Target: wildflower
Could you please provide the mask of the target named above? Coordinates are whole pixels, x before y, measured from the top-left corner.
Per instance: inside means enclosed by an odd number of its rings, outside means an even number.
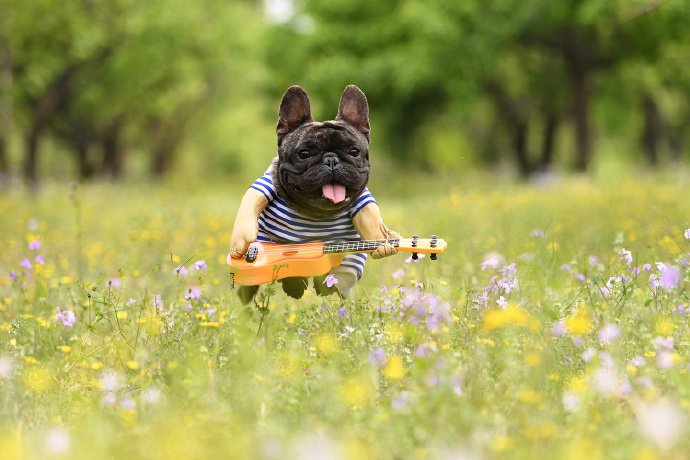
[[[207,268],[207,264],[205,260],[200,260],[192,264],[192,268],[199,271]]]
[[[576,279],[582,282],[584,282],[586,281],[586,277],[583,274],[579,273],[575,275],[575,277]]]
[[[16,273],[11,271],[9,274],[9,278],[12,280],[16,279],[19,276]]]
[[[402,409],[405,405],[406,406],[410,398],[410,392],[406,391],[402,391],[396,398],[395,397],[391,403],[391,407],[396,410]]]
[[[11,377],[13,373],[13,366],[12,362],[10,358],[5,356],[0,356],[0,380],[7,379]]]
[[[76,321],[76,316],[74,312],[70,310],[61,310],[60,307],[57,307],[57,314],[55,320],[55,322],[61,321],[64,327],[73,327]]]
[[[553,324],[552,330],[552,334],[557,337],[563,337],[566,333],[566,328],[564,320],[561,319]]]
[[[41,248],[41,242],[38,240],[33,240],[28,243],[28,248],[31,250],[37,250]]]
[[[130,397],[126,396],[124,396],[120,401],[120,408],[127,410],[132,410],[136,408],[136,405],[134,401]]]
[[[397,356],[391,356],[386,365],[384,369],[384,375],[390,380],[400,380],[404,378],[406,372],[401,357],[396,355]]]
[[[189,288],[185,294],[185,300],[197,300],[201,299],[201,291],[199,286],[193,286]],[[162,307],[158,307],[159,309]]]
[[[677,287],[680,281],[681,277],[681,273],[680,268],[675,265],[671,266],[661,263],[657,263],[657,267],[660,273],[659,284],[663,289],[668,290]]]
[[[495,269],[496,268],[497,268],[503,258],[501,255],[497,254],[489,254],[489,255],[481,264],[481,271],[485,271],[487,267]]]
[[[35,257],[35,261],[37,264],[44,265],[45,265],[45,260],[43,256],[44,255],[39,254]]]
[[[56,427],[47,432],[45,443],[47,450],[53,454],[57,455],[61,455],[69,451],[71,444],[71,439],[69,433],[62,428]]]
[[[538,228],[530,232],[530,236],[536,238],[545,238],[546,236],[545,232],[542,229]]]
[[[342,306],[337,312],[338,316],[341,321],[346,318],[349,318],[350,314],[346,308],[346,307]]]
[[[406,274],[405,273],[403,269],[399,269],[392,273],[392,278],[397,279],[402,277]]]
[[[567,271],[567,272],[572,274],[573,272],[573,270],[571,264],[564,264],[559,268],[563,271]]]
[[[589,349],[584,350],[582,354],[582,358],[585,362],[589,362],[597,353],[595,352],[597,351],[592,348],[587,348]]]
[[[652,269],[651,264],[647,263],[643,265],[642,268],[643,271],[650,271],[651,273]]]
[[[588,261],[589,265],[594,267],[595,266],[599,263],[599,258],[595,255],[591,255],[588,257]]]
[[[189,272],[188,271],[184,266],[185,265],[180,265],[174,269],[174,274],[175,272],[176,276],[184,277],[188,276]]]
[[[375,366],[381,366],[385,365],[386,361],[386,355],[384,350],[380,348],[376,348],[371,351],[368,359],[371,364]]]
[[[578,409],[580,405],[581,399],[579,395],[573,392],[567,392],[569,391],[563,393],[562,398],[562,403],[565,410],[572,413]]]
[[[121,286],[121,282],[120,278],[113,278],[108,281],[108,286],[114,289],[119,289]]]
[[[508,303],[503,296],[500,296],[497,300],[497,304],[499,307],[499,308],[503,309],[507,308],[508,304]]]
[[[328,274],[323,282],[323,284],[327,284],[325,285],[330,288],[337,284],[338,284],[338,279],[333,274]]]
[[[690,228],[685,230],[684,235],[685,239],[690,240]]]
[[[620,254],[623,258],[629,267],[632,263],[633,259],[631,251],[629,251],[624,248],[622,248],[620,252]]]
[[[679,440],[684,422],[684,415],[678,407],[678,405],[665,400],[646,403],[641,403],[635,407],[636,416],[642,432],[649,440],[662,450],[669,450]]]
[[[620,329],[617,325],[613,324],[608,324],[601,329],[599,333],[599,341],[601,345],[607,345],[616,340],[620,335]]]
[[[657,337],[653,339],[650,342],[658,348],[664,348],[670,350],[674,349],[674,342],[672,337],[663,338],[661,337]]]
[[[99,382],[102,389],[107,392],[115,392],[121,387],[122,383],[120,378],[118,374],[113,371],[107,371],[102,374]]]
[[[142,393],[141,396],[141,401],[149,404],[156,404],[160,402],[162,398],[162,393],[160,389],[155,387],[146,388]]]
[[[640,367],[640,366],[644,365],[644,359],[642,356],[638,355],[637,354],[630,362],[630,364],[636,367]]]
[[[32,267],[33,266],[31,262],[30,262],[28,258],[24,258],[20,264],[20,266],[28,270],[30,270]]]

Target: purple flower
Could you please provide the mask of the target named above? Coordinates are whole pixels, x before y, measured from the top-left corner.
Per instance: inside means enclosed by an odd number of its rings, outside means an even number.
[[[487,267],[495,269],[499,264],[500,260],[499,256],[495,255],[490,255],[488,258],[481,263],[481,271],[485,271]]]
[[[613,324],[608,324],[601,329],[599,333],[599,341],[601,345],[607,345],[616,340],[620,335],[620,329],[617,325]]]
[[[623,258],[627,264],[627,265],[631,265],[633,260],[632,255],[632,253],[624,248],[622,248],[620,252],[620,254]]]
[[[571,273],[573,272],[572,267],[570,264],[564,264],[559,268],[563,271],[568,271],[566,272]]]
[[[45,265],[45,261],[43,255],[39,254],[35,257],[35,261],[37,264],[44,265]]]
[[[565,323],[562,319],[557,322],[554,323],[552,327],[552,334],[557,337],[563,337],[566,333]]]
[[[661,337],[657,337],[653,339],[650,342],[658,348],[665,348],[671,351],[674,347],[674,341],[672,337],[663,338]]]
[[[681,277],[681,272],[679,267],[674,265],[670,266],[662,263],[656,263],[660,273],[659,285],[663,288],[667,290],[677,287],[680,281]]]
[[[33,240],[29,242],[28,247],[31,250],[37,250],[41,248],[41,242],[37,240]]]
[[[323,284],[327,284],[325,285],[330,288],[337,284],[338,284],[338,280],[333,274],[328,274],[323,282]]]
[[[585,275],[579,273],[575,275],[575,278],[582,282],[586,281],[586,279]]]
[[[636,355],[630,362],[630,364],[635,366],[638,367],[639,367],[645,364],[643,363],[645,362],[643,357],[639,355]]]
[[[57,313],[56,317],[55,322],[62,322],[64,327],[73,327],[76,321],[76,317],[74,312],[70,310],[61,310],[60,307],[57,307]]]
[[[207,264],[205,260],[199,260],[192,265],[192,268],[196,270],[203,270],[207,268]]]
[[[650,271],[651,273],[652,269],[651,264],[647,263],[643,265],[642,268],[643,271]]]
[[[377,366],[381,366],[385,365],[386,361],[386,355],[384,350],[380,348],[376,348],[372,350],[369,356],[369,361],[372,365]]]
[[[189,288],[185,294],[185,300],[197,300],[201,299],[201,291],[199,286],[193,286]]]
[[[185,265],[181,265],[177,267],[176,267],[174,271],[177,277],[178,276],[184,277],[188,276],[188,270],[183,266]]]
[[[639,275],[641,271],[639,267],[635,267],[631,269],[631,273],[634,277],[635,276]]]
[[[690,228],[685,230],[684,235],[685,239],[690,240]]]
[[[399,269],[392,273],[392,278],[397,279],[402,277],[406,274],[405,273],[403,269]]]
[[[338,316],[341,321],[346,318],[349,318],[350,315],[347,309],[343,306],[337,312]]]
[[[108,281],[108,286],[114,289],[119,289],[121,286],[121,282],[120,278],[113,278]]]
[[[12,280],[16,279],[19,276],[16,273],[11,271],[9,274],[9,278]]]
[[[154,296],[154,307],[160,309],[158,310],[163,310],[164,306],[164,302],[161,295],[159,294],[158,294]]]
[[[516,267],[516,263],[512,263],[504,266],[501,270],[502,273],[504,277],[512,277],[517,274],[518,271]]]
[[[599,262],[599,258],[595,255],[590,255],[588,259],[588,262],[590,266],[596,266]]]
[[[31,262],[30,262],[28,258],[24,258],[20,264],[20,266],[28,270],[30,270],[32,267],[33,266]]]

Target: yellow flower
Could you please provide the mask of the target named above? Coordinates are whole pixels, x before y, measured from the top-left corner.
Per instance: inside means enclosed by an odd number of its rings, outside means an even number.
[[[524,362],[527,366],[532,367],[537,367],[541,362],[541,355],[537,353],[528,353],[524,358]]]
[[[400,380],[404,378],[406,373],[401,356],[394,355],[394,356],[389,357],[383,372],[386,378],[390,380]]]
[[[525,310],[514,304],[510,303],[505,309],[495,308],[486,310],[484,314],[484,330],[489,331],[508,326],[518,326],[523,327],[529,325],[530,319],[529,315]]]
[[[199,323],[200,327],[209,328],[218,328],[219,326],[219,322],[215,321],[205,321]]]
[[[70,352],[72,348],[70,346],[64,345],[62,345],[58,347],[64,354],[66,354]]]
[[[518,397],[521,402],[527,404],[537,404],[542,401],[541,394],[535,390],[527,389],[522,389],[519,394]]]
[[[295,323],[297,318],[296,314],[292,313],[288,319],[288,323],[290,324],[294,324]]]
[[[344,401],[351,406],[361,406],[365,404],[370,400],[371,392],[370,384],[361,378],[350,378],[344,382],[341,388],[341,393]]]
[[[99,361],[93,361],[95,362],[91,363],[91,369],[96,370],[103,368],[103,363]]]
[[[669,336],[673,334],[674,325],[671,319],[667,317],[663,317],[658,319],[655,326],[655,330],[657,334],[664,336]]]
[[[48,390],[52,382],[52,376],[49,370],[41,367],[35,367],[28,370],[24,375],[23,381],[26,388],[36,393],[40,393]]]
[[[139,368],[139,364],[136,361],[132,360],[128,360],[126,364],[127,367],[132,370],[135,370]]]
[[[590,329],[591,325],[591,321],[587,313],[587,309],[582,308],[565,318],[564,322],[566,330],[573,336],[583,335]]]
[[[128,316],[128,312],[126,311],[117,311],[116,314],[117,319],[122,320],[126,319]]]
[[[334,353],[338,350],[338,345],[335,339],[332,334],[327,333],[323,333],[315,338],[313,343],[320,355],[328,356]]]

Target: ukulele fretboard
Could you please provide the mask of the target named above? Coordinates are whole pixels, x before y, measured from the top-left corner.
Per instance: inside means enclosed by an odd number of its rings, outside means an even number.
[[[399,247],[399,240],[395,239],[396,240],[380,240],[358,241],[348,242],[350,241],[333,242],[325,245],[323,251],[325,253],[363,252],[372,251],[377,249],[381,244],[388,243],[395,247]]]

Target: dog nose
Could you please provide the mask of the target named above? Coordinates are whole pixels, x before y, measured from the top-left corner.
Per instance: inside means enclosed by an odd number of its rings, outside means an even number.
[[[327,152],[323,157],[323,164],[327,165],[330,169],[333,169],[338,163],[339,165],[339,160],[336,154],[332,152]]]

